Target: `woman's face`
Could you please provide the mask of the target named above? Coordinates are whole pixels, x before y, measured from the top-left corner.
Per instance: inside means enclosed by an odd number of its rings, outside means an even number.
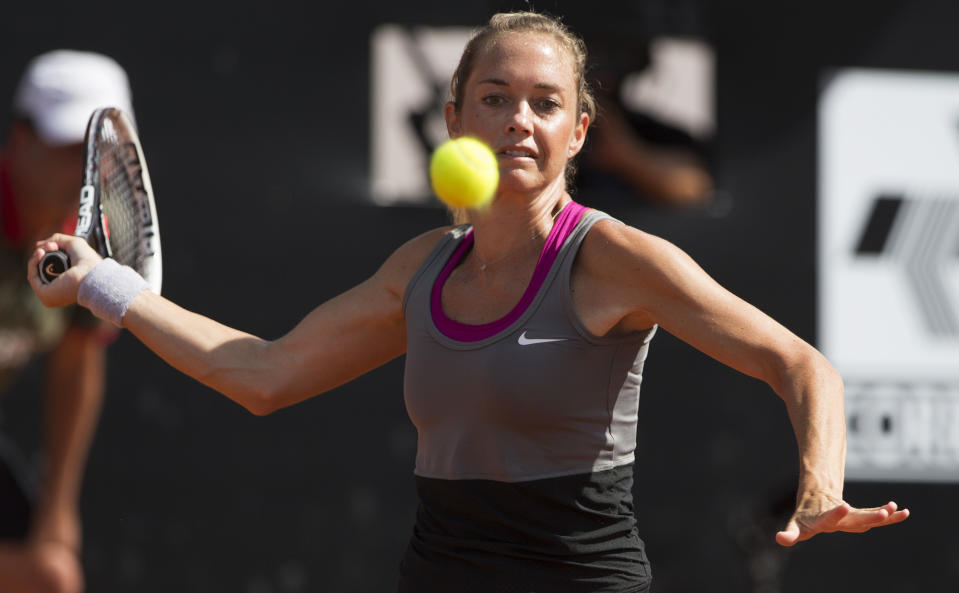
[[[578,86],[571,55],[550,35],[538,33],[507,33],[499,37],[476,58],[474,68],[467,81],[459,112],[450,103],[446,109],[447,123],[451,137],[469,135],[487,142],[497,155],[501,175],[498,196],[510,193],[538,193],[551,184],[562,183],[567,162],[582,148],[589,120],[588,115],[579,113]]]

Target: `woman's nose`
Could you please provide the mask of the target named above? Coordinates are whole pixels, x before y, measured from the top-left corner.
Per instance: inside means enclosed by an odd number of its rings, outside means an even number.
[[[516,107],[511,114],[507,126],[508,133],[530,133],[531,129],[531,125],[530,121],[531,111],[529,105],[525,102],[518,102]]]

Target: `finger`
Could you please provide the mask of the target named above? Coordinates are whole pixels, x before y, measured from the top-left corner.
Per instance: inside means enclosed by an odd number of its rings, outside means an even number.
[[[888,523],[891,515],[884,507],[877,510],[856,510],[840,522],[837,526],[837,530],[849,532],[864,532],[874,527],[883,525]]]
[[[39,272],[42,259],[45,254],[50,252],[41,247],[37,247],[27,264],[27,281],[34,290],[41,289],[46,286],[47,283],[42,280]]]
[[[891,514],[885,524],[885,525],[889,525],[901,522],[908,518],[910,515],[910,511],[907,509],[902,509]]]
[[[884,505],[876,507],[863,508],[859,508],[856,510],[865,511],[875,511],[886,510],[890,514],[896,511],[898,507],[894,501],[890,501]]]
[[[40,276],[40,268],[42,259],[49,251],[42,248],[38,247],[34,252],[27,264],[26,275],[29,284],[35,291],[39,289],[43,290],[47,285]]]
[[[801,514],[797,511],[785,530],[778,532],[776,536],[777,543],[784,546],[791,546],[798,542],[807,540],[819,533],[838,531],[838,525],[854,510],[847,503],[843,503],[810,520],[804,521],[800,520]]]
[[[48,248],[48,246],[53,245],[55,249],[59,245],[64,242],[63,239],[71,236],[58,233],[54,233],[54,234],[44,239],[42,239],[36,242],[36,247],[41,247]]]
[[[896,510],[898,506],[894,503],[890,503],[876,509],[866,510],[862,512],[858,512],[839,527],[845,531],[855,531],[862,532],[875,527],[890,525],[901,522],[908,518],[910,514],[909,509]]]
[[[49,252],[57,250],[65,251],[69,251],[79,243],[85,243],[85,241],[75,236],[61,233],[56,233],[36,243],[36,247]]]
[[[828,529],[831,526],[835,526],[848,517],[854,510],[848,503],[843,502],[843,503],[824,513],[815,523],[817,526],[821,527],[820,531]]]
[[[32,284],[34,279],[38,276],[38,266],[41,259],[45,252],[42,248],[36,248],[28,262],[27,269],[27,275],[28,281]]]
[[[790,547],[794,545],[799,541],[800,531],[798,524],[793,519],[784,530],[777,532],[775,539],[778,544],[785,547]]]
[[[30,260],[31,267],[36,267],[43,256],[47,253],[59,250],[66,250],[66,244],[61,240],[66,235],[55,234],[48,238],[36,242],[34,253]]]
[[[838,530],[841,522],[845,521],[854,510],[848,503],[844,502],[818,515],[800,523],[801,527],[810,532],[808,536],[802,539],[807,539],[813,535],[823,532],[832,532]]]
[[[889,512],[889,516],[885,524],[889,524],[898,523],[908,518],[910,514],[909,509],[898,509],[898,505],[893,500],[883,506]]]

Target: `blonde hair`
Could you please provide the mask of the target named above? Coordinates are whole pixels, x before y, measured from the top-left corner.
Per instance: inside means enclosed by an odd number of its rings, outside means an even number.
[[[577,81],[578,115],[587,114],[592,122],[596,114],[596,101],[586,80],[587,50],[584,41],[569,29],[557,18],[541,13],[525,11],[494,14],[486,25],[474,31],[464,50],[450,83],[450,95],[454,108],[458,113],[463,103],[466,84],[474,69],[477,58],[500,36],[510,33],[540,33],[550,35],[564,47],[572,58],[575,77]],[[469,222],[469,215],[466,209],[449,207],[454,224]],[[567,183],[571,181],[576,169],[572,158],[568,163],[565,171]]]

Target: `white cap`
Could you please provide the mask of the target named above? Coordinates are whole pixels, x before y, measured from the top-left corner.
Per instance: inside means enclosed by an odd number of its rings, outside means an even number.
[[[63,145],[82,142],[90,115],[99,107],[118,107],[133,120],[131,92],[126,72],[115,60],[100,54],[70,50],[55,50],[35,57],[29,62],[14,95],[13,110],[15,116],[28,118],[32,123],[41,139],[52,145]]]

